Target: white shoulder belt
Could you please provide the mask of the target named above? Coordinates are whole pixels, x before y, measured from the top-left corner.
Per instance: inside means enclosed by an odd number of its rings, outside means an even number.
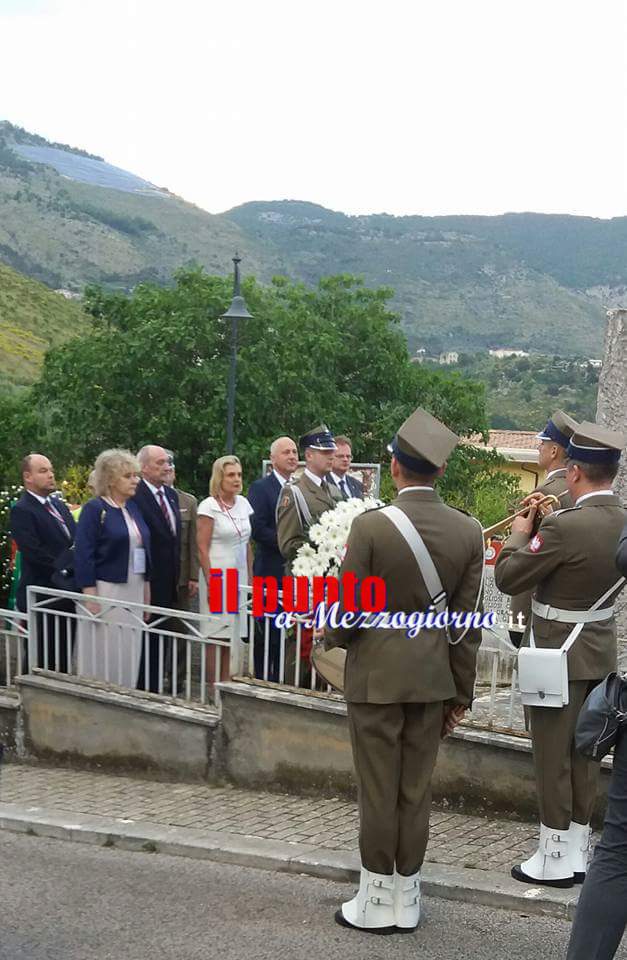
[[[448,608],[448,598],[444,589],[438,572],[423,539],[408,516],[400,508],[390,505],[383,508],[378,512],[383,514],[392,522],[403,537],[412,551],[421,575],[430,598],[430,604],[437,613],[445,612]],[[468,625],[454,641],[447,626],[446,630],[449,644],[453,646],[461,642],[469,630]],[[485,567],[484,563],[478,592],[475,603],[476,612],[482,592]]]

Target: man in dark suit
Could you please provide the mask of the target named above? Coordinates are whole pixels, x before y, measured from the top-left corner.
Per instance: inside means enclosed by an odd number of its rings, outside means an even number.
[[[167,483],[170,461],[167,451],[159,445],[145,445],[137,454],[142,476],[133,499],[139,508],[150,531],[151,539],[151,605],[172,608],[177,607],[180,557],[181,519],[177,494]],[[159,648],[160,634],[156,632],[148,634],[149,661],[147,690],[159,693]],[[145,645],[139,672],[139,687],[143,689],[145,678]],[[163,648],[164,668],[168,666],[171,644],[164,639]],[[168,628],[167,622],[162,627]]]
[[[331,472],[326,477],[329,484],[335,485],[341,492],[343,499],[355,498],[364,499],[364,493],[363,484],[349,474],[352,460],[352,447],[350,439],[344,435],[335,436],[336,449],[333,455]]]
[[[197,596],[198,592],[199,560],[196,538],[198,501],[195,496],[176,487],[176,473],[173,452],[167,451],[169,459],[169,465],[165,482],[177,495],[181,520],[180,555],[178,589],[178,607],[183,610],[198,610]]]
[[[295,443],[290,437],[280,437],[273,442],[270,449],[271,471],[267,476],[252,483],[248,492],[248,499],[254,511],[251,517],[252,538],[255,543],[255,553],[253,569],[254,575],[264,577],[272,576],[278,579],[279,585],[284,572],[284,561],[278,547],[276,527],[276,506],[282,488],[289,480],[298,465],[298,451]],[[255,625],[255,676],[277,682],[279,678],[280,644],[280,631],[273,626],[269,628],[268,671],[266,677],[264,668],[265,650],[265,618],[260,618]]]
[[[53,467],[49,459],[39,454],[30,454],[22,461],[22,474],[25,491],[11,510],[11,534],[21,552],[21,573],[16,598],[18,610],[27,611],[27,586],[54,587],[53,578],[56,563],[74,544],[75,522],[68,508],[59,498],[50,495],[57,489]],[[67,672],[71,655],[72,630],[67,617],[55,616],[54,611],[73,612],[73,601],[60,599],[49,603],[50,614],[39,614],[36,620],[37,640],[37,666],[61,672]],[[24,668],[28,672],[28,665],[25,661]]]

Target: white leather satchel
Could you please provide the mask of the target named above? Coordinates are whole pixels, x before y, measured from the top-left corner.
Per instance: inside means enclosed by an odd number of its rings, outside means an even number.
[[[555,649],[539,648],[534,646],[521,648],[518,655],[518,680],[522,703],[528,706],[562,707],[569,703],[567,651],[563,647]]]
[[[596,622],[610,618],[614,612],[614,606],[598,609],[626,580],[622,577],[587,610],[579,611],[566,611],[533,601],[533,607],[537,610],[542,609],[541,615],[546,619],[575,624],[562,646],[558,648],[536,648],[533,627],[530,632],[530,647],[520,648],[518,655],[518,680],[522,703],[527,706],[535,706],[560,708],[569,704],[567,652],[572,646],[586,623]]]

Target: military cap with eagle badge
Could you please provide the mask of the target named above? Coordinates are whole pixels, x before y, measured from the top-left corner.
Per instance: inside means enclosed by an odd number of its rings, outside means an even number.
[[[334,438],[328,427],[324,423],[312,428],[299,438],[299,446],[302,452],[308,448],[319,450],[333,450],[337,449]]]
[[[549,418],[545,427],[535,438],[541,441],[546,441],[556,443],[566,449],[568,446],[571,436],[578,430],[579,426],[576,421],[561,410],[557,410]]]

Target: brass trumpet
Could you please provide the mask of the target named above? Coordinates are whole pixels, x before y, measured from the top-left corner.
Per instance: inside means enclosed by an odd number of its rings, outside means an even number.
[[[533,504],[530,504],[519,510],[513,514],[484,529],[483,530],[484,541],[510,526],[514,519],[527,513]],[[560,496],[552,495],[546,495],[534,504],[538,507],[549,504],[559,504],[561,496],[566,494],[561,494]]]

